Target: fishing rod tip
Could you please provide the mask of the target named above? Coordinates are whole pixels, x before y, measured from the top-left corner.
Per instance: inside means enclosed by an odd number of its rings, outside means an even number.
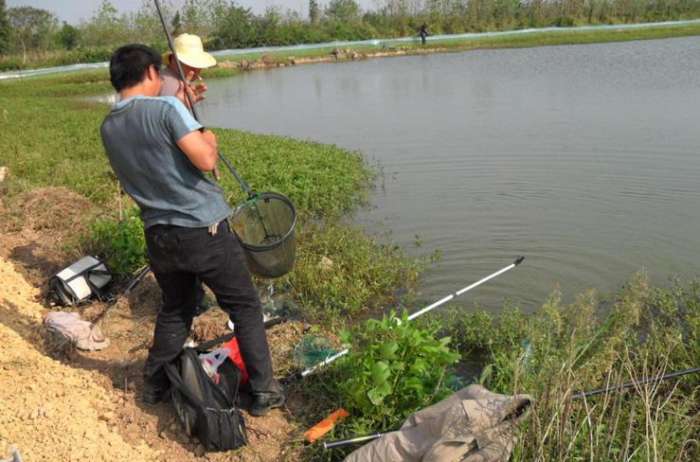
[[[519,265],[524,261],[525,257],[526,256],[518,256],[514,262],[514,265],[518,266]]]

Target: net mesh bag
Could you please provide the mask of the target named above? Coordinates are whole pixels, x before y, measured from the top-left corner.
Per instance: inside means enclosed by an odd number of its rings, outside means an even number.
[[[296,366],[303,369],[314,366],[338,352],[334,349],[330,341],[325,337],[314,335],[305,335],[300,342],[295,348],[293,352],[294,361]]]
[[[290,200],[284,196],[276,193],[267,192],[256,194],[236,209],[231,219],[231,225],[240,240],[245,252],[250,271],[262,277],[273,278],[282,276],[292,269],[295,257],[295,237],[294,232],[296,221],[296,211]]]

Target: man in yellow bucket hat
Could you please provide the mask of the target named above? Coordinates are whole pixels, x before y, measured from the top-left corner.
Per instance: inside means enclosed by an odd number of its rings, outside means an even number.
[[[201,80],[200,73],[202,69],[216,66],[216,59],[210,54],[204,51],[202,40],[198,35],[184,33],[177,36],[174,40],[174,46],[178,59],[181,63],[184,75],[190,87],[190,97],[193,104],[203,100],[207,87],[202,81],[195,86],[193,82]],[[181,85],[176,62],[170,50],[162,55],[164,66],[160,73],[162,84],[159,96],[176,96],[187,106],[190,102],[180,91]],[[207,305],[203,288],[198,284],[196,299],[197,303],[196,313],[200,314],[207,310]],[[216,166],[213,172],[215,178],[220,177]]]
[[[215,66],[217,63],[215,58],[210,54],[204,51],[203,43],[199,36],[192,34],[183,33],[174,39],[174,47],[178,58],[182,66],[185,77],[190,86],[193,102],[196,103],[204,99],[204,94],[207,89],[206,85],[202,82],[194,86],[194,82],[201,80],[200,74],[201,70]],[[163,55],[163,61],[167,66],[160,72],[163,82],[159,96],[176,96],[180,87],[180,80],[178,74],[177,64],[170,51]]]

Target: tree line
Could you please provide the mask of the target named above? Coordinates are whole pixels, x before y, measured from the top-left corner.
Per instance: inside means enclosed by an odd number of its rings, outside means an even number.
[[[473,32],[552,26],[570,26],[584,24],[627,23],[700,17],[700,0],[379,0],[377,8],[365,12],[355,0],[308,0],[308,10],[304,13],[272,7],[260,15],[229,0],[164,0],[163,6],[175,32],[188,32],[200,35],[209,49],[235,48],[391,37],[415,35],[421,25],[426,24],[431,34]],[[69,62],[105,60],[116,46],[131,42],[141,42],[164,50],[165,43],[153,2],[145,0],[136,12],[120,13],[110,0],[103,0],[89,18],[78,24],[61,23],[52,12],[32,7],[7,8],[5,0],[0,0],[0,55],[5,55],[0,62],[0,68],[25,67],[33,60],[48,64],[64,64]]]

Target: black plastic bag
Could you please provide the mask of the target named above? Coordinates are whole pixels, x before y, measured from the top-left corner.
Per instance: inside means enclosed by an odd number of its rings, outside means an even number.
[[[165,370],[171,382],[171,398],[181,423],[188,436],[196,436],[207,451],[225,451],[235,449],[247,444],[247,438],[244,419],[238,407],[238,393],[241,377],[240,371],[228,357],[218,369],[220,383],[215,383],[206,373],[201,364],[196,349],[185,348],[179,357],[172,363],[166,365]]]

